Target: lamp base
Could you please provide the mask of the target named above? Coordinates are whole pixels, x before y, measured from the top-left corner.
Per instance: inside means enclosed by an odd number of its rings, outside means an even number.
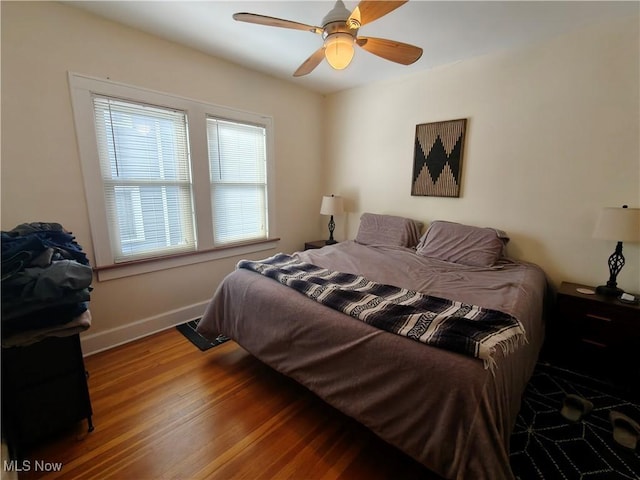
[[[333,239],[328,239],[330,240],[326,240],[325,243],[327,245],[332,245],[338,243],[337,241]]]
[[[618,297],[625,292],[621,289],[616,287],[612,287],[605,285],[601,285],[596,288],[596,292],[597,294],[609,297]]]

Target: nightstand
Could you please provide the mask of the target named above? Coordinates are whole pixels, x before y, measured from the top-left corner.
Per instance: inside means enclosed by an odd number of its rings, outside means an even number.
[[[587,294],[577,291],[577,288],[596,289],[585,285],[563,282],[560,287],[557,296],[555,313],[548,327],[550,354],[552,360],[571,369],[585,373],[636,391],[640,391],[640,305],[624,303],[617,299],[594,294]]]
[[[2,348],[2,403],[3,435],[7,442],[12,453],[19,457],[38,443],[84,419],[88,420],[88,430],[93,431],[92,411],[79,334],[65,337],[50,337],[26,347]]]
[[[315,240],[317,241],[305,242],[304,248],[305,250],[314,249],[318,249],[323,247],[326,246],[326,240]]]

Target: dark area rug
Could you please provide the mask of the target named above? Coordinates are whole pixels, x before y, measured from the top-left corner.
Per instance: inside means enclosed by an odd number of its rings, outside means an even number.
[[[184,335],[187,339],[201,350],[204,351],[221,344],[229,340],[229,337],[220,335],[212,341],[199,334],[196,330],[199,320],[199,319],[190,321],[180,325],[176,326],[177,330]]]
[[[538,364],[531,380],[527,387],[511,440],[511,451],[510,460],[514,474],[518,480],[539,479],[568,479],[611,480],[640,479],[640,452],[625,449],[614,441],[609,415],[610,410],[618,411],[640,422],[640,405],[637,398],[596,379],[547,364]],[[576,394],[592,402],[594,409],[578,423],[571,423],[559,414],[566,394]]]

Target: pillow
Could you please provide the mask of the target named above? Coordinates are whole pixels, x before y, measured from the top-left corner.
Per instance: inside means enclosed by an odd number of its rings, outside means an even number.
[[[360,225],[355,240],[358,243],[366,245],[386,245],[408,247],[413,247],[417,245],[422,227],[422,223],[407,218],[396,216],[367,213],[363,213],[360,219]]]
[[[423,256],[470,266],[492,267],[503,254],[503,249],[509,239],[505,232],[491,228],[484,228],[443,221],[433,221],[420,241],[416,253]]]

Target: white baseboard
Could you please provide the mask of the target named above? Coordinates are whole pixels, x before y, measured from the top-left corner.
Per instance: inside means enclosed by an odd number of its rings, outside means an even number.
[[[209,301],[194,304],[151,317],[139,320],[129,324],[93,334],[89,333],[81,335],[81,342],[84,356],[90,355],[102,351],[109,349],[175,326],[188,321],[193,320],[202,316]]]

